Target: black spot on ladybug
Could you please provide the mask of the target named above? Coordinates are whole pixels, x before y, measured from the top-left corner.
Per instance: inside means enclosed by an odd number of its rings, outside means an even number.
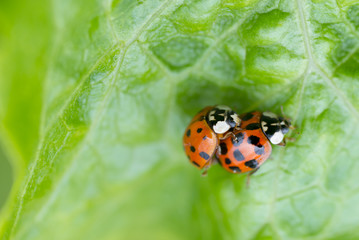
[[[267,125],[267,129],[268,130],[264,131],[266,135],[269,139],[277,132],[281,130],[280,125],[280,123],[281,119],[277,118],[269,117],[271,116],[262,115],[261,120],[262,124],[263,122],[266,127]]]
[[[187,137],[189,137],[191,133],[191,130],[189,128],[186,133]]]
[[[252,135],[250,137],[249,135],[248,142],[248,143],[254,145],[258,145],[258,144],[260,140],[260,138],[256,136]]]
[[[261,144],[257,144],[259,145],[255,146],[254,150],[256,154],[261,155],[265,154],[264,153],[264,146],[261,145]]]
[[[212,116],[213,116],[215,120],[214,122],[219,121],[224,121],[225,119],[224,113],[227,111],[221,109],[217,109],[213,114]]]
[[[252,168],[256,168],[258,166],[258,162],[254,159],[250,160],[246,162],[245,161],[245,166]]]
[[[246,121],[251,119],[253,116],[253,114],[251,113],[247,113],[242,119],[241,117],[242,121]]]
[[[219,116],[215,116],[216,121],[224,121],[225,120],[225,116],[223,116],[217,115]]]
[[[210,156],[206,153],[204,152],[200,152],[199,154],[203,159],[208,160]]]
[[[192,152],[196,152],[194,151],[196,150],[195,147],[191,146],[190,149]]]
[[[203,140],[206,140],[207,138],[206,134],[203,138]]]
[[[229,158],[225,158],[225,163],[227,164],[231,164],[231,160]]]
[[[202,132],[202,128],[198,128],[197,130],[197,134],[198,133]]]
[[[222,142],[221,142],[219,146],[220,148],[220,154],[223,155],[227,154],[228,151],[226,143]]]
[[[232,143],[234,146],[238,146],[242,144],[244,138],[244,134],[241,132],[240,132],[236,134],[235,135],[236,138],[232,138]]]
[[[260,128],[260,124],[258,123],[252,123],[246,126],[246,130],[255,130]]]
[[[200,167],[200,165],[196,162],[192,161],[192,165],[193,164],[198,167]]]
[[[213,114],[213,115],[215,119],[216,120],[223,121],[225,117],[224,118],[224,113],[227,111],[222,109],[217,109]]]
[[[241,152],[237,149],[233,152],[233,154],[234,158],[238,161],[243,161],[244,159],[244,157]]]
[[[239,172],[237,173],[241,172],[240,168],[235,166],[230,166],[232,167],[228,167],[234,172],[236,173]]]

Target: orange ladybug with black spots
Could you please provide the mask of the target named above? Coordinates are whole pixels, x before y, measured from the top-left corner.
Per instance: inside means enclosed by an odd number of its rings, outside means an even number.
[[[284,136],[289,130],[291,128],[291,124],[289,120],[270,112],[263,112],[255,111],[240,116],[241,120],[240,129],[234,129],[233,131],[234,137],[220,140],[219,147],[216,156],[223,168],[232,173],[243,173],[257,170],[269,157],[272,151],[271,144],[285,145]]]
[[[240,117],[230,108],[223,105],[219,105],[215,106],[210,106],[203,109],[194,117],[186,129],[183,138],[183,146],[190,162],[198,168],[201,169],[210,167],[213,161],[213,157],[218,147],[219,140],[228,138],[233,130],[238,128],[240,124]]]

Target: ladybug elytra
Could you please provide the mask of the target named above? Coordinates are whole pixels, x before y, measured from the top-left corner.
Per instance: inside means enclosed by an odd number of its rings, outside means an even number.
[[[218,150],[216,156],[223,168],[232,173],[243,173],[256,170],[269,158],[272,150],[271,144],[285,145],[284,139],[284,135],[288,132],[291,127],[290,121],[271,112],[261,112],[255,111],[240,116],[242,121],[239,130],[234,130],[233,133],[235,137],[226,139],[220,141]]]
[[[202,169],[204,167],[208,168],[211,164],[213,160],[213,157],[218,147],[219,140],[228,138],[229,134],[240,125],[240,118],[233,110],[226,106],[222,105],[218,105],[216,106],[210,106],[203,109],[193,118],[188,127],[187,127],[183,136],[183,144],[186,154],[191,162],[198,168]]]

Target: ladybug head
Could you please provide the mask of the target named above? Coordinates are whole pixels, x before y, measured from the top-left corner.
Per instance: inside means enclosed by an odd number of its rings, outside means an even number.
[[[238,115],[232,109],[227,106],[223,105],[217,105],[208,113],[207,118],[207,122],[214,132],[218,134],[223,134],[232,129],[239,126],[240,124],[240,119]]]
[[[279,117],[278,120],[279,118],[281,131],[283,134],[289,133],[288,132],[291,127],[291,122],[290,120],[283,117]]]
[[[289,129],[291,128],[291,124],[290,120],[283,117],[280,117],[275,114],[271,112],[263,112],[261,119],[261,125],[262,129],[266,136],[270,141],[271,143],[276,144],[280,144],[283,140],[285,134],[288,133]]]

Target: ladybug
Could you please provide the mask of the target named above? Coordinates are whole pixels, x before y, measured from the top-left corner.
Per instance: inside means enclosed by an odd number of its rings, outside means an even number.
[[[183,144],[185,152],[191,163],[200,169],[209,167],[213,161],[213,157],[218,147],[219,140],[228,138],[228,136],[233,136],[232,131],[239,127],[241,121],[238,115],[232,109],[227,106],[221,105],[210,106],[203,109],[194,117],[186,129],[183,138]]]
[[[234,138],[221,139],[216,156],[219,162],[223,167],[223,168],[232,173],[243,173],[252,171],[253,174],[269,157],[272,151],[271,143],[285,146],[284,136],[292,127],[290,121],[271,112],[264,112],[254,111],[241,115],[240,117],[242,121],[239,129],[233,129]]]

